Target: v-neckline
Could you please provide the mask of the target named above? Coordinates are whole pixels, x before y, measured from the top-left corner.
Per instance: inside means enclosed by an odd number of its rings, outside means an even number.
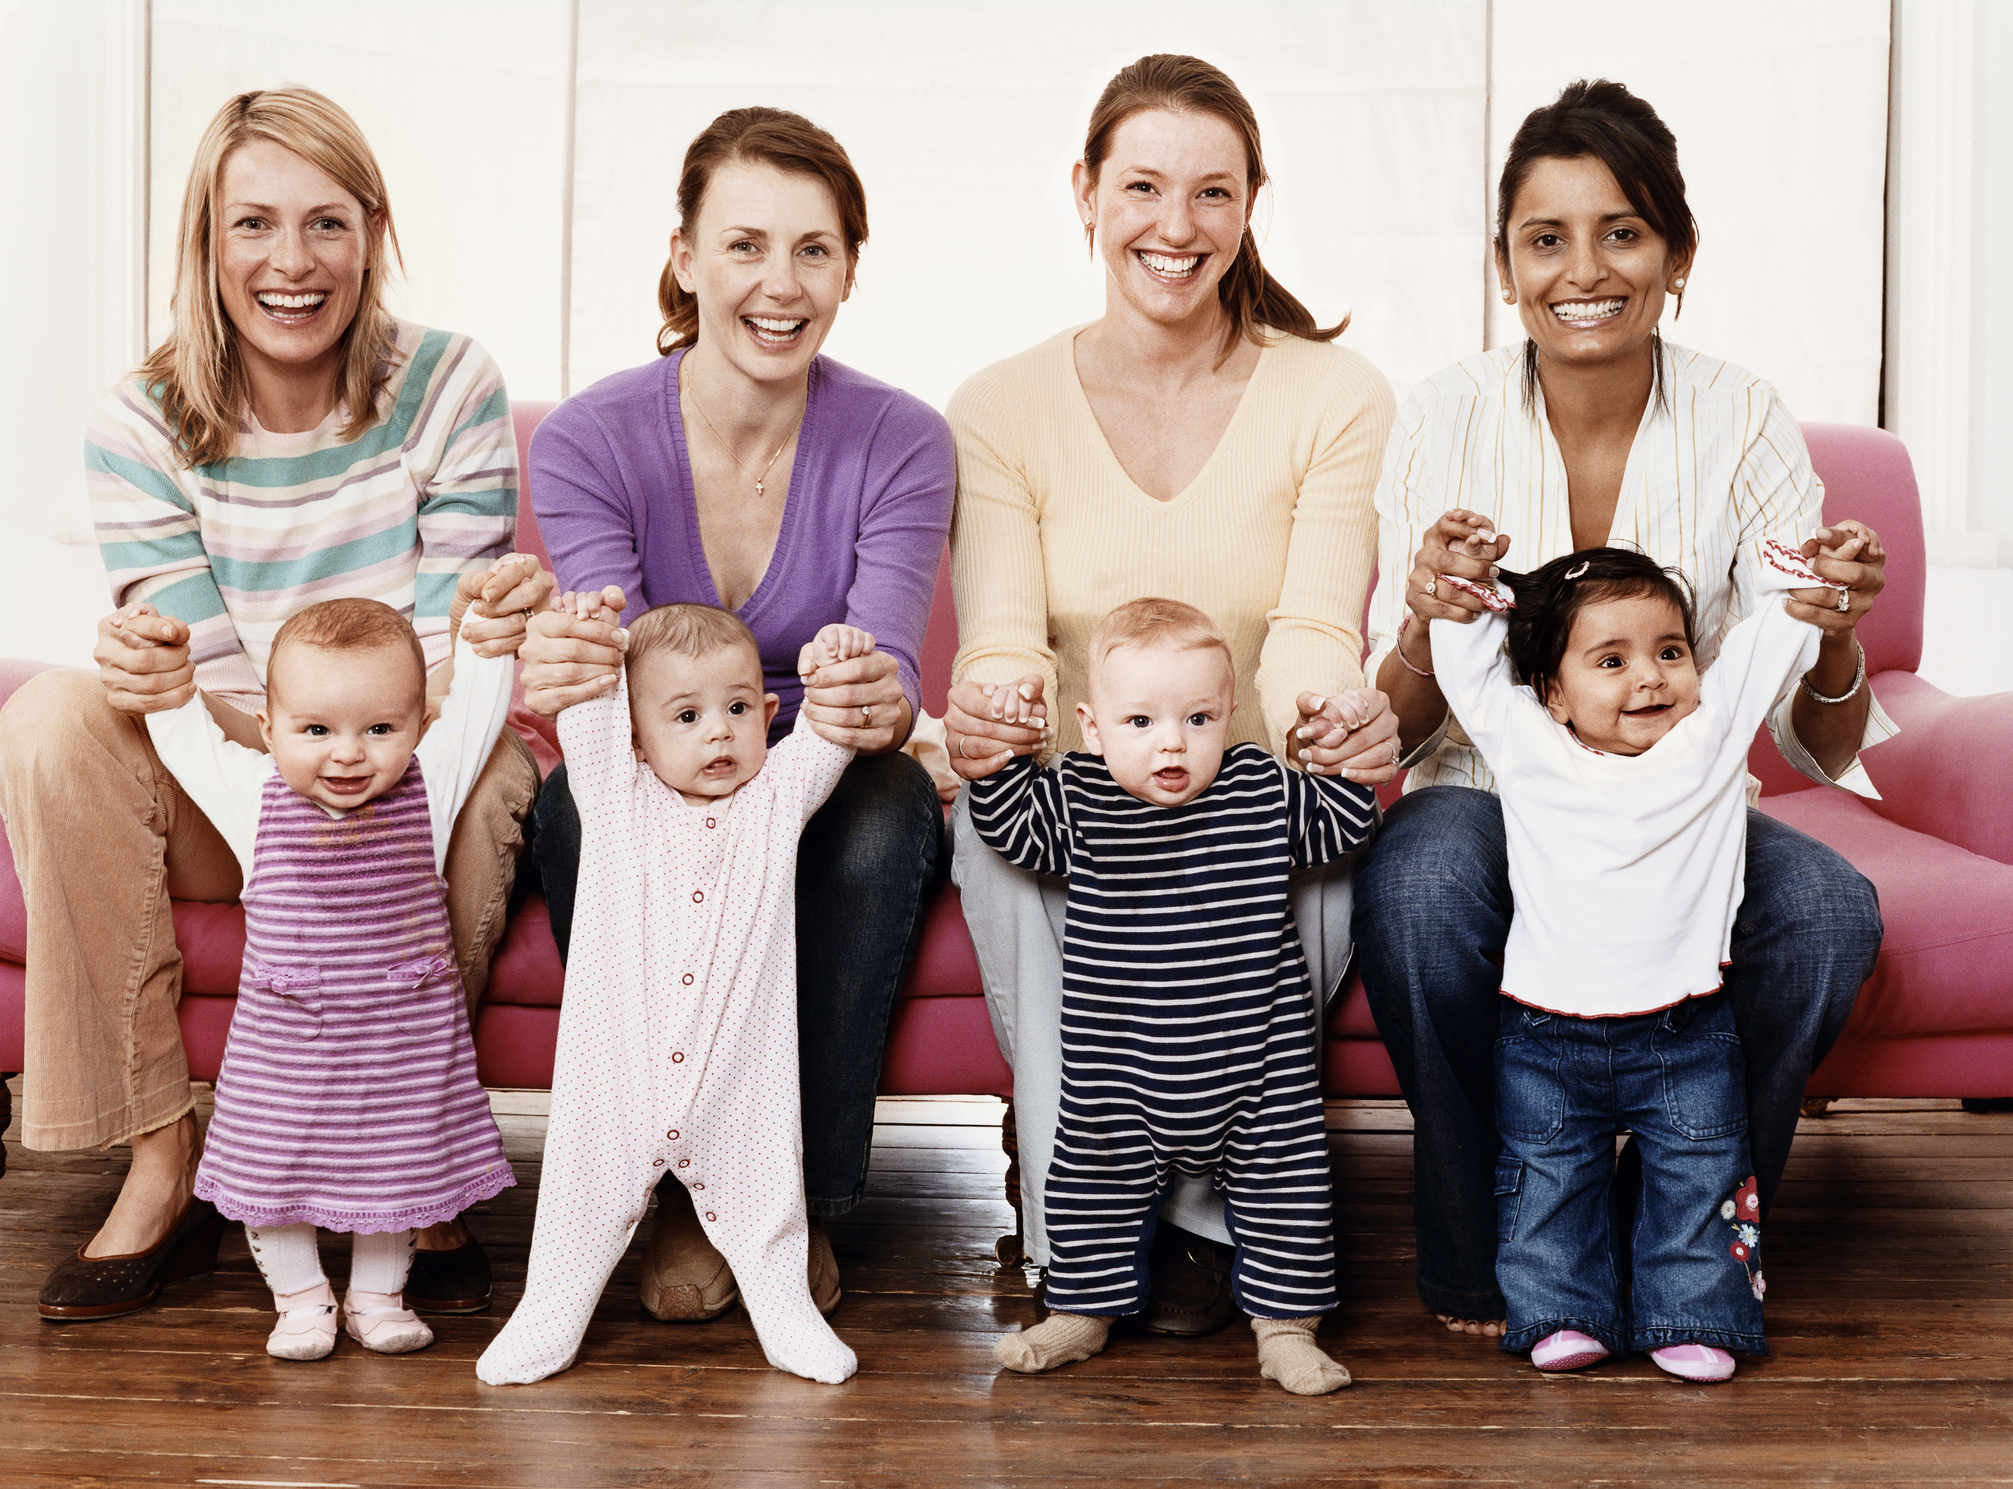
[[[1550,478],[1555,472],[1562,508],[1555,516],[1564,530],[1566,545],[1556,557],[1578,550],[1572,522],[1570,478],[1558,440],[1550,425],[1542,384],[1535,386],[1532,415],[1539,436],[1548,490],[1553,484]],[[1636,481],[1638,456],[1644,445],[1644,435],[1651,426],[1659,409],[1654,384],[1631,441],[1604,545],[1613,546],[1626,518],[1633,522],[1643,483]],[[1669,363],[1665,363],[1663,384],[1667,391],[1672,385]]]
[[[761,577],[740,607],[725,607],[705,554],[691,457],[680,405],[682,363],[689,348],[682,348],[674,355],[666,392],[667,412],[682,484],[687,500],[689,562],[704,591],[705,601],[747,622],[771,592],[773,580],[788,567],[786,560],[794,544],[797,517],[801,509],[799,493],[810,471],[805,455],[816,447],[811,437],[818,403],[820,359],[814,358],[807,372],[806,407],[796,435],[797,448],[775,544]]]
[[[1157,510],[1171,510],[1187,502],[1211,474],[1238,426],[1250,398],[1251,388],[1268,364],[1272,347],[1261,345],[1258,359],[1240,391],[1238,402],[1214,447],[1188,483],[1164,501],[1145,491],[1127,470],[1113,448],[1081,382],[1075,358],[1075,341],[1093,323],[1086,323],[1065,334],[1063,341],[1063,356],[1077,404],[1107,463],[1134,498]]]

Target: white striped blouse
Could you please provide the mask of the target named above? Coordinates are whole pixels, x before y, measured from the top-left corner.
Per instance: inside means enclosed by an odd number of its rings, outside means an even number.
[[[1639,550],[1687,576],[1695,592],[1700,668],[1711,666],[1726,631],[1759,602],[1758,576],[1742,558],[1766,535],[1795,547],[1822,523],[1823,488],[1810,463],[1801,432],[1772,387],[1739,367],[1665,342],[1662,367],[1667,408],[1652,397],[1630,452],[1607,542]],[[1376,678],[1406,612],[1402,591],[1424,533],[1450,507],[1486,514],[1513,542],[1504,564],[1525,572],[1574,550],[1565,463],[1544,413],[1542,390],[1525,406],[1522,342],[1461,360],[1418,385],[1398,415],[1375,496],[1379,525],[1379,577],[1369,610],[1370,676]],[[1408,760],[1407,791],[1442,783],[1495,791],[1495,777],[1452,715]],[[1791,684],[1770,714],[1770,729],[1788,762],[1809,779],[1877,797],[1858,757],[1835,778],[1826,775],[1795,735],[1790,720]],[[1899,732],[1875,701],[1859,749],[1863,750]]]

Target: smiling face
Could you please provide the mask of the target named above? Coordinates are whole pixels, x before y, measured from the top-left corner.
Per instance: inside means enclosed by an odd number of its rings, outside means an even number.
[[[1650,340],[1666,301],[1689,267],[1632,207],[1609,168],[1596,157],[1536,159],[1517,191],[1508,218],[1504,247],[1497,251],[1498,274],[1506,294],[1514,294],[1522,321],[1541,357],[1572,365],[1600,365],[1648,355]]]
[[[728,797],[760,770],[766,758],[766,734],[780,703],[776,695],[764,693],[760,658],[749,646],[737,644],[715,648],[695,658],[665,646],[629,663],[631,721],[636,752],[664,784],[696,806]]]
[[[420,738],[424,709],[425,677],[409,645],[399,644],[335,649],[289,641],[269,661],[267,706],[257,714],[264,741],[288,787],[324,807],[351,811],[391,789],[405,773]]]
[[[225,161],[218,198],[216,268],[220,301],[237,334],[238,347],[254,385],[268,378],[337,377],[340,365],[340,343],[357,312],[378,229],[356,198],[300,155],[270,140],[255,140],[235,148]]]
[[[1215,780],[1226,749],[1230,718],[1234,708],[1234,673],[1227,653],[1219,646],[1184,647],[1127,644],[1114,647],[1089,668],[1088,701],[1077,706],[1079,719],[1089,751],[1101,756],[1120,787],[1144,803],[1170,807],[1184,805],[1205,791]]]
[[[1108,304],[1123,304],[1150,320],[1169,325],[1219,313],[1217,285],[1235,260],[1250,213],[1246,150],[1233,125],[1214,114],[1153,109],[1134,113],[1117,126],[1096,182],[1080,161],[1073,178],[1081,216],[1094,227],[1094,240],[1106,268]]]
[[[1664,595],[1641,594],[1587,603],[1578,610],[1555,681],[1546,689],[1545,705],[1555,721],[1570,725],[1582,743],[1610,754],[1641,755],[1699,706],[1700,678],[1679,607]]]
[[[801,376],[829,333],[839,305],[849,296],[853,280],[837,204],[823,181],[758,163],[734,163],[716,170],[705,192],[693,232],[672,234],[672,267],[678,283],[698,302],[699,347],[718,353],[746,377],[767,383]]]

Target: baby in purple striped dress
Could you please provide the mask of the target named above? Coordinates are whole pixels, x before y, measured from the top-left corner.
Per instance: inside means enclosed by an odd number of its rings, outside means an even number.
[[[423,654],[409,621],[379,601],[349,597],[308,606],[279,629],[268,661],[263,753],[229,741],[197,695],[179,709],[146,716],[158,755],[236,853],[243,869],[247,951],[195,1193],[244,1226],[280,1315],[266,1349],[282,1359],[322,1359],[335,1347],[337,1302],[319,1261],[316,1226],[352,1233],[352,1270],[341,1319],[351,1336],[374,1352],[405,1353],[432,1343],[432,1333],[402,1301],[417,1228],[447,1220],[515,1183],[477,1071],[440,874],[454,821],[502,730],[513,677],[512,656],[481,657],[464,636],[455,645],[452,686],[428,729]],[[455,610],[524,582],[537,583],[536,562],[515,554],[461,580]]]

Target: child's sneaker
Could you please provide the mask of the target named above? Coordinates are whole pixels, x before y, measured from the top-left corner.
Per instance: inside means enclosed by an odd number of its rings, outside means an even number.
[[[1587,1368],[1608,1357],[1611,1352],[1596,1339],[1578,1331],[1567,1329],[1557,1331],[1539,1341],[1533,1348],[1531,1359],[1537,1369],[1550,1373],[1571,1371]]]
[[[335,1296],[325,1277],[312,1287],[292,1294],[274,1296],[279,1318],[267,1341],[266,1350],[273,1357],[296,1360],[317,1360],[327,1357],[334,1348],[337,1331]]]
[[[1728,1351],[1696,1343],[1684,1343],[1651,1351],[1651,1359],[1662,1370],[1688,1380],[1705,1383],[1724,1381],[1735,1372],[1735,1360]]]

